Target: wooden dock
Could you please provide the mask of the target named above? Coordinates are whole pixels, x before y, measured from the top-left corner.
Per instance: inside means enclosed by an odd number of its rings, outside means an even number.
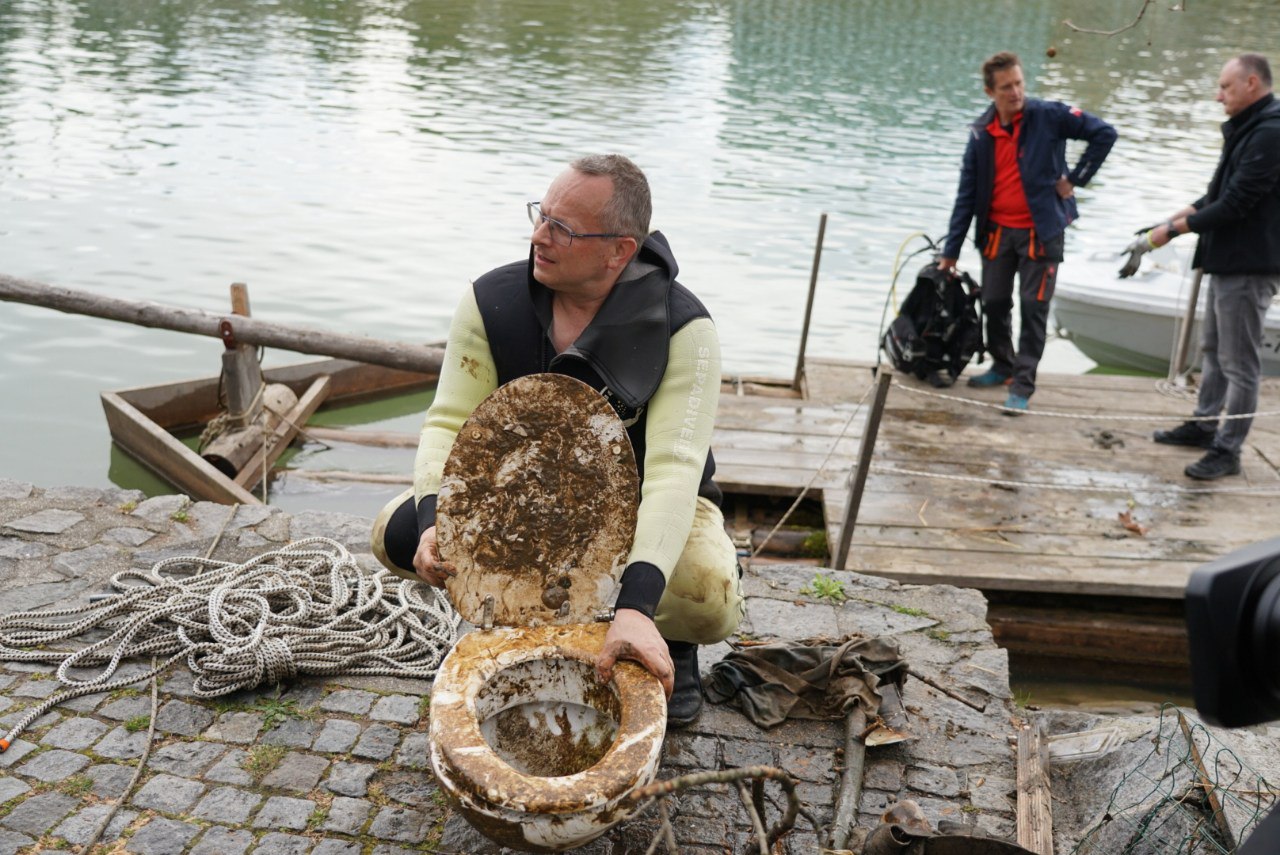
[[[1093,375],[1041,375],[1031,414],[1015,417],[979,404],[1001,404],[1006,391],[970,389],[962,383],[944,391],[899,374],[890,390],[846,569],[926,584],[943,583],[993,590],[1180,599],[1189,572],[1202,563],[1280,531],[1279,417],[1256,419],[1243,455],[1244,474],[1210,483],[1194,482],[1181,472],[1201,451],[1154,444],[1152,430],[1172,426],[1189,416],[1194,402],[1162,395],[1151,378]],[[790,399],[724,393],[713,444],[720,483],[730,492],[795,495],[808,484],[823,505],[829,544],[837,543],[868,405],[856,406],[874,382],[869,366],[830,361],[808,363],[806,397]],[[1280,409],[1280,379],[1264,380],[1261,409]],[[1125,514],[1143,533],[1121,521]]]

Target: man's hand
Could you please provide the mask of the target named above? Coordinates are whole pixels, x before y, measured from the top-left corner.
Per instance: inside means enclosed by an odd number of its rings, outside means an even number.
[[[439,588],[443,587],[447,578],[456,575],[456,570],[452,565],[442,561],[438,553],[436,539],[436,527],[431,525],[421,536],[419,544],[413,560],[413,564],[418,577],[431,586]]]
[[[1055,187],[1056,191],[1060,198],[1065,199],[1070,198],[1074,196],[1074,186],[1067,177],[1063,176],[1057,180]]]
[[[937,262],[939,270],[946,272],[955,270],[957,259],[951,258],[939,257],[938,262]]]
[[[674,666],[666,643],[658,631],[653,621],[640,611],[628,608],[617,609],[601,651],[595,662],[598,679],[605,683],[612,679],[614,666],[620,658],[638,662],[660,680],[667,698],[671,696],[674,686]]]

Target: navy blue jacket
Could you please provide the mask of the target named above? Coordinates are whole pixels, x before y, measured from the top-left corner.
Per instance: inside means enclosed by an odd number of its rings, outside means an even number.
[[[1280,102],[1270,93],[1223,124],[1224,148],[1207,194],[1193,204],[1197,211],[1187,218],[1189,229],[1200,234],[1193,265],[1211,274],[1257,274],[1272,275],[1280,273]]]
[[[1018,145],[1018,160],[1022,184],[1039,242],[1047,242],[1059,236],[1078,215],[1075,198],[1059,198],[1055,188],[1058,179],[1065,174],[1074,186],[1085,186],[1100,167],[1117,138],[1117,132],[1111,125],[1088,113],[1060,102],[1029,99],[1025,103]],[[997,114],[993,104],[970,127],[970,137],[964,154],[959,185],[942,254],[946,258],[958,258],[970,222],[976,218],[974,240],[979,249],[983,248],[990,230],[989,213],[995,178],[995,143],[987,128]],[[1067,139],[1087,140],[1086,150],[1075,167],[1068,172],[1065,149]]]

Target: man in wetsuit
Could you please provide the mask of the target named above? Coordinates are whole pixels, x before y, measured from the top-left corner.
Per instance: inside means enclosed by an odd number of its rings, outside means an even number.
[[[601,679],[609,679],[617,659],[634,659],[660,679],[668,693],[668,725],[686,725],[699,714],[703,701],[696,646],[721,641],[736,629],[744,612],[735,549],[724,530],[710,444],[720,385],[719,343],[714,323],[700,301],[676,280],[678,269],[665,236],[648,230],[652,203],[646,176],[628,159],[619,155],[593,155],[576,160],[552,182],[542,200],[526,205],[533,228],[529,258],[489,271],[468,289],[454,315],[435,399],[427,412],[415,464],[414,489],[387,506],[374,525],[374,553],[393,571],[441,587],[452,570],[436,552],[435,506],[445,462],[461,424],[488,394],[505,382],[531,374],[550,371],[571,376],[597,389],[621,417],[635,449],[642,484],[635,537],[621,580],[613,621],[596,666]]]
[[[1004,51],[987,59],[982,66],[985,92],[993,103],[972,126],[964,155],[958,191],[939,264],[944,271],[954,269],[970,222],[976,219],[975,243],[983,254],[981,296],[986,322],[986,347],[992,358],[992,368],[968,380],[971,387],[1009,387],[1005,405],[1007,415],[1025,411],[1034,392],[1037,368],[1045,346],[1049,307],[1064,251],[1065,229],[1078,216],[1074,190],[1091,180],[1118,137],[1113,126],[1065,103],[1026,98],[1024,77],[1017,55]],[[1020,334],[1016,354],[1012,342],[1013,283],[1016,274],[1019,280]],[[1066,139],[1086,140],[1086,149],[1074,168],[1068,171],[1064,148]]]

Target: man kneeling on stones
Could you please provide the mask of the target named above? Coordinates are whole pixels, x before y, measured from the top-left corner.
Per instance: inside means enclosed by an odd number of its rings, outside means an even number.
[[[462,423],[488,394],[507,381],[548,371],[571,376],[597,389],[623,420],[634,448],[642,486],[635,534],[615,604],[615,614],[595,669],[607,681],[618,659],[636,660],[659,679],[668,695],[668,725],[678,727],[692,723],[704,705],[696,646],[718,642],[737,630],[744,608],[735,550],[724,529],[710,445],[720,386],[719,344],[715,326],[702,303],[675,279],[678,269],[665,236],[649,230],[651,199],[646,177],[630,160],[617,154],[580,157],[554,180],[541,201],[526,204],[533,228],[529,258],[489,271],[467,290],[453,318],[436,396],[427,413],[416,459],[413,487],[381,512],[373,531],[374,552],[391,571],[441,587],[454,569],[436,552],[436,499],[445,462]]]

